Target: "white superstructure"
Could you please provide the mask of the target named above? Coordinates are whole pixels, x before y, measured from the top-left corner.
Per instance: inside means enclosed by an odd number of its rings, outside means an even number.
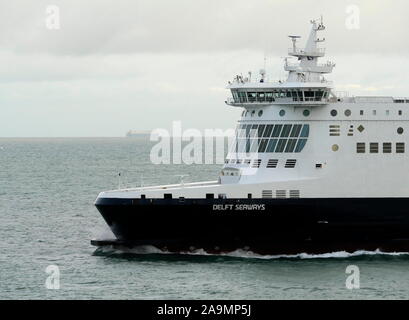
[[[327,198],[378,197],[409,197],[409,169],[407,151],[407,141],[409,113],[409,98],[377,97],[353,97],[336,95],[331,84],[323,75],[331,73],[335,64],[331,62],[318,63],[318,59],[325,56],[325,50],[318,45],[325,40],[318,38],[318,33],[326,28],[321,21],[311,21],[312,29],[304,49],[296,47],[298,36],[290,36],[292,44],[288,54],[298,60],[295,64],[286,59],[284,67],[288,74],[288,80],[280,82],[267,82],[264,69],[256,80],[250,73],[247,77],[237,76],[227,85],[233,96],[225,101],[230,106],[244,108],[238,123],[234,145],[228,154],[218,180],[211,182],[129,189],[104,192],[99,197],[126,198],[163,198],[166,193],[174,198],[204,198],[208,197],[245,198]]]

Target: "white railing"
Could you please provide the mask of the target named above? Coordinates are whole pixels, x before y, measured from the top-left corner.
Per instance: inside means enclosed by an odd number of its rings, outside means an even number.
[[[318,55],[324,55],[325,53],[325,48],[317,48],[312,51],[306,51],[305,49],[297,48],[289,48],[288,50],[288,54],[293,55],[313,55],[311,56]]]

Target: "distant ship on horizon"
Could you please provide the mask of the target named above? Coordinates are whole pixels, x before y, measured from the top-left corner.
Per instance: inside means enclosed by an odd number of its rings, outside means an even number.
[[[129,130],[128,132],[127,130],[126,137],[136,137],[142,135],[146,135],[150,134],[150,131],[146,130]]]

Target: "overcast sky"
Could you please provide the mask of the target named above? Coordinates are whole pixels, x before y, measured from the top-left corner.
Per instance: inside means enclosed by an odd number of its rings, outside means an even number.
[[[257,72],[263,67],[265,55],[269,79],[284,79],[283,58],[291,44],[287,36],[291,34],[301,35],[301,45],[305,41],[310,29],[309,20],[323,15],[327,29],[320,35],[326,38],[327,58],[337,63],[334,72],[327,78],[335,81],[335,91],[348,91],[353,95],[380,95],[409,96],[409,61],[408,20],[409,2],[402,0],[332,1],[308,0],[205,0],[77,0],[0,0],[0,137],[91,136],[123,136],[128,129],[145,130],[164,127],[169,128],[173,120],[181,120],[183,128],[228,128],[233,126],[241,110],[223,104],[229,93],[224,87],[237,73]],[[46,7],[54,4],[60,9],[60,29],[50,31],[46,24],[47,15]],[[359,29],[353,29],[346,27],[351,20],[351,5],[359,9]]]

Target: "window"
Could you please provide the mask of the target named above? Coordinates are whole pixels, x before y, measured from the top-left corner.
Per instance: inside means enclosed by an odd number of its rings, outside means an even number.
[[[401,142],[400,143],[396,143],[396,153],[404,153],[405,151],[405,143]]]
[[[279,139],[277,146],[275,150],[275,152],[283,152],[286,144],[287,143],[287,139]]]
[[[273,125],[267,125],[263,135],[263,137],[268,137],[266,138],[270,137],[271,134],[273,129]]]
[[[307,109],[306,108],[303,112],[303,114],[306,118],[307,117],[310,115],[310,111]]]
[[[273,93],[271,92],[267,92],[266,95],[266,101],[268,102],[272,102],[274,101],[273,97]]]
[[[365,143],[357,143],[357,153],[365,153]]]
[[[397,129],[397,133],[399,134],[402,134],[404,131],[402,127],[400,127]]]
[[[274,129],[272,133],[272,137],[278,137],[280,133],[283,126],[284,125],[276,125],[275,124]]]
[[[282,118],[285,114],[285,110],[281,109],[283,110],[280,110],[279,114]]]
[[[337,144],[333,144],[335,145],[332,145],[332,151],[334,151],[335,152],[339,150],[339,146]]]
[[[337,116],[337,112],[334,108],[333,111],[332,109],[330,113],[331,115],[332,116],[334,117]]]
[[[349,117],[351,114],[351,110],[347,109],[346,111],[345,109],[345,113],[344,111],[345,116]]]
[[[268,124],[252,125],[242,124],[238,126],[236,133],[236,139],[233,144],[231,153],[260,153],[287,152],[285,153],[299,152],[303,149],[307,141],[309,134],[309,124],[286,124],[266,125]]]
[[[373,110],[372,113],[375,117],[376,114],[376,110]]]
[[[263,112],[261,109],[258,113],[258,116],[261,117],[263,113]]]
[[[280,137],[288,137],[290,134],[291,129],[292,125],[288,124],[285,124],[282,131],[280,135]]]
[[[302,131],[301,132],[300,137],[308,137],[309,135],[309,125],[303,125]]]
[[[285,152],[293,152],[297,142],[297,139],[289,139],[285,149]]]
[[[307,141],[307,139],[299,139],[296,146],[295,151],[297,153],[301,152],[303,148],[304,148]]]
[[[402,110],[399,110],[398,113],[398,115],[402,115]]]
[[[268,143],[268,139],[262,139],[260,142],[258,149],[259,154],[260,153],[264,153],[266,150]]]
[[[370,143],[370,153],[378,153],[378,143]]]
[[[264,102],[265,100],[265,93],[263,92],[258,92],[257,95],[257,101],[260,102]]]
[[[303,125],[294,125],[291,132],[290,136],[293,137],[298,137],[300,133],[302,126]]]
[[[386,114],[388,117],[390,113],[389,110],[386,110]]]
[[[274,152],[278,139],[270,139],[268,146],[266,150],[266,152],[270,153]]]
[[[392,151],[392,144],[390,143],[383,143],[383,153],[391,153]]]
[[[362,110],[360,110],[360,115],[364,115],[364,111]]]
[[[256,100],[256,93],[254,92],[248,92],[247,94],[248,102],[255,102]]]

